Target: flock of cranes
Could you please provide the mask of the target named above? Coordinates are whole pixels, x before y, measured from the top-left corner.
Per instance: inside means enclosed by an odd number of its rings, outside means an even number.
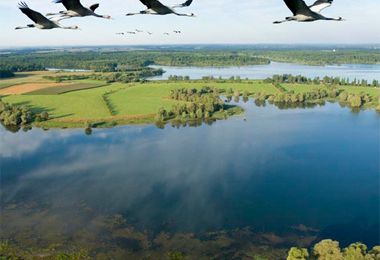
[[[128,34],[135,35],[141,33],[145,33],[149,35],[153,35],[153,33],[149,31],[145,31],[137,29],[135,29],[135,31],[119,32],[115,34],[118,35],[124,36]],[[182,34],[182,31],[178,30],[173,30],[173,33],[176,34]],[[170,35],[170,33],[168,32],[164,32],[163,35]]]
[[[89,7],[84,7],[79,0],[55,0],[54,3],[61,3],[67,10],[56,13],[49,13],[45,16],[29,8],[25,2],[19,2],[19,9],[35,23],[22,27],[16,27],[15,29],[37,28],[40,29],[52,29],[56,28],[78,30],[79,26],[62,26],[60,23],[61,20],[77,17],[83,17],[92,16],[105,19],[113,19],[108,15],[101,15],[95,12],[99,5],[100,4],[94,4]],[[333,4],[333,0],[317,0],[313,5],[307,6],[303,0],[283,0],[294,16],[287,17],[283,20],[273,22],[276,24],[292,21],[303,22],[311,22],[319,20],[339,21],[343,21],[343,17],[333,18],[325,17],[320,12]],[[169,7],[163,4],[158,0],[140,0],[141,3],[145,5],[148,9],[135,13],[128,13],[127,16],[138,15],[164,15],[173,14],[179,16],[195,17],[194,13],[180,13],[176,9],[189,7],[192,4],[193,0],[188,0],[181,4]],[[127,32],[127,34],[134,34],[144,32],[140,30],[136,30],[133,32]],[[179,34],[182,32],[176,29],[175,34]],[[169,33],[165,31],[164,35],[169,35]],[[151,36],[152,32],[146,32]],[[117,33],[121,35],[125,35],[125,33]]]

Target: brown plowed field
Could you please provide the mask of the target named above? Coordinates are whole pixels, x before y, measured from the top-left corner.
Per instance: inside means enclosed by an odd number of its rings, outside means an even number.
[[[2,89],[0,89],[0,95],[10,95],[23,94],[42,89],[47,88],[56,87],[60,87],[68,85],[70,85],[66,83],[28,83],[24,84],[21,84]]]

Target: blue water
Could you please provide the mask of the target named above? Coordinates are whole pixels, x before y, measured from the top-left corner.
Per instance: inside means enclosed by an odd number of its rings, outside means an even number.
[[[370,81],[375,80],[380,80],[380,64],[373,65],[357,64],[334,65],[328,66],[312,66],[296,64],[272,62],[270,65],[262,65],[239,67],[224,67],[220,68],[214,67],[181,67],[159,66],[152,66],[158,68],[163,68],[166,73],[160,77],[156,77],[153,79],[160,79],[165,80],[171,75],[184,76],[188,76],[192,79],[200,79],[205,76],[212,76],[216,77],[229,78],[233,76],[239,76],[243,79],[247,78],[250,79],[264,79],[270,77],[275,74],[285,74],[302,75],[310,78],[319,77],[330,76],[344,78],[349,78],[350,80],[359,79],[364,79]]]
[[[354,113],[349,109],[331,103],[311,109],[297,109],[281,110],[271,105],[258,107],[251,102],[241,104],[246,110],[246,115],[198,127],[182,127],[178,129],[168,125],[164,130],[153,126],[128,126],[94,131],[91,136],[86,136],[83,130],[53,130],[45,131],[38,129],[14,134],[0,128],[1,193],[1,204],[2,216],[0,238],[20,240],[21,234],[29,230],[43,242],[45,232],[50,234],[45,240],[57,240],[70,238],[73,244],[81,240],[75,232],[84,232],[93,239],[106,240],[105,234],[99,231],[98,219],[102,216],[121,215],[137,230],[147,230],[155,234],[162,232],[184,232],[199,233],[248,227],[258,232],[270,232],[280,236],[295,232],[300,225],[307,228],[317,239],[330,238],[337,239],[343,244],[359,241],[372,245],[379,243],[380,181],[379,173],[380,143],[379,131],[380,117],[374,110],[368,110]]]

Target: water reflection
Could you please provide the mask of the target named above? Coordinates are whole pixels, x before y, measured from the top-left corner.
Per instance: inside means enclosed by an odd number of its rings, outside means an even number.
[[[315,66],[285,63],[271,62],[271,64],[267,65],[246,66],[240,67],[224,67],[220,68],[216,67],[183,67],[161,66],[151,66],[157,68],[161,68],[166,72],[161,76],[152,78],[158,80],[167,80],[171,75],[182,76],[188,76],[192,79],[201,79],[205,76],[212,76],[216,78],[221,77],[225,79],[232,77],[238,76],[242,79],[264,79],[270,77],[275,74],[283,75],[284,74],[303,75],[309,78],[328,76],[353,79],[364,79],[370,81],[375,79],[380,80],[380,65],[378,64],[369,65],[365,64],[347,64],[336,66]]]
[[[145,249],[154,239],[171,240],[160,236],[164,231],[175,236],[183,234],[188,242],[192,235],[210,236],[210,232],[218,232],[215,239],[240,237],[247,234],[264,244],[307,244],[320,237],[345,238],[344,242],[363,241],[370,245],[380,241],[377,231],[379,216],[379,118],[375,111],[366,111],[354,116],[349,109],[330,103],[310,109],[281,110],[270,104],[260,108],[250,101],[241,105],[246,111],[245,117],[234,117],[228,120],[215,122],[212,126],[203,124],[195,128],[175,128],[168,126],[160,130],[156,126],[122,127],[93,131],[91,136],[86,136],[83,130],[52,130],[45,132],[38,129],[14,134],[1,129],[1,234],[1,238],[11,238],[20,242],[37,243],[30,236],[39,236],[37,244],[46,245],[66,239],[94,246],[102,239],[112,244],[115,240],[121,248]],[[366,232],[357,232],[351,224],[360,222]],[[221,230],[230,231],[230,236],[224,234]],[[138,240],[138,245],[131,242]]]

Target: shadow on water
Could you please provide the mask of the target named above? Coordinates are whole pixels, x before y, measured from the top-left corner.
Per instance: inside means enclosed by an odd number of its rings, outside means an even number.
[[[380,244],[380,224],[376,223],[370,222],[364,218],[359,218],[349,223],[345,223],[332,225],[325,228],[319,233],[318,237],[315,242],[317,242],[323,239],[333,239],[339,241],[342,246],[345,247],[352,243],[352,241],[358,241],[363,243],[370,247]]]

